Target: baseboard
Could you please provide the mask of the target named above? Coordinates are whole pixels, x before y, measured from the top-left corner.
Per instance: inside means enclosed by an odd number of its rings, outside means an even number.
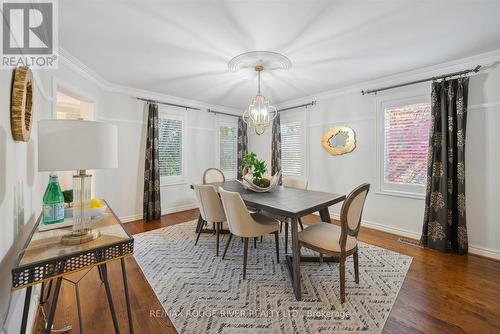
[[[143,214],[141,212],[140,214],[136,214],[127,216],[124,216],[120,217],[120,219],[122,223],[126,223],[139,220],[143,218]]]
[[[179,212],[194,209],[198,207],[197,205],[192,203],[193,204],[189,204],[168,208],[166,209],[162,209],[161,215],[165,215]],[[123,224],[124,223],[140,220],[144,217],[142,213],[137,214],[119,217]]]
[[[500,260],[500,251],[498,250],[490,249],[478,246],[472,245],[469,244],[468,251],[469,249],[469,253],[488,258],[498,260]]]
[[[373,221],[362,220],[362,226],[376,230],[392,234],[403,237],[420,240],[421,234],[411,231],[404,229],[392,227],[378,223],[372,222]],[[500,250],[491,249],[479,246],[469,244],[468,250],[470,254],[478,255],[484,257],[496,260],[500,260]],[[331,212],[330,213],[333,219],[339,220],[340,218],[339,214]],[[319,213],[314,213],[317,215]]]

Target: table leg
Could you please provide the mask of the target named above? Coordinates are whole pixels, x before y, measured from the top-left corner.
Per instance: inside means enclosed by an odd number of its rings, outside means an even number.
[[[295,297],[299,302],[301,299],[301,285],[300,262],[300,247],[298,237],[298,218],[292,218],[291,221],[292,246],[293,262],[293,268],[292,266],[293,272],[292,276],[293,278],[293,285]]]
[[[54,295],[52,299],[51,306],[45,330],[44,331],[45,334],[50,334],[51,332],[55,314],[57,303],[62,281],[62,277],[58,277],[56,280],[55,290],[54,291]]]
[[[79,326],[80,334],[83,334],[83,325],[82,321],[81,308],[80,295],[79,290],[78,283],[75,284],[75,291],[77,306],[77,310]]]
[[[31,300],[32,286],[30,286],[26,288],[25,295],[25,300],[24,304],[23,313],[20,331],[21,334],[25,334],[26,330],[28,314],[29,314],[30,300]]]
[[[98,265],[101,267],[101,271],[103,278],[105,288],[109,306],[112,318],[115,331],[115,333],[119,334],[120,333],[119,326],[116,315],[113,302],[112,297],[111,291],[107,275],[107,267],[105,262],[104,264]]]
[[[319,212],[321,219],[324,222],[331,223],[331,220],[328,208],[327,206],[326,208],[320,209]]]
[[[121,257],[121,265],[123,280],[125,296],[127,309],[128,318],[129,326],[129,333],[132,334],[134,333],[133,323],[132,318],[132,314],[131,310],[129,294],[128,287],[127,277],[125,265],[125,259]]]

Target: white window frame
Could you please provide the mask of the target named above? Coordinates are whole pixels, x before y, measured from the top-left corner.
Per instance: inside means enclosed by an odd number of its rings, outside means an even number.
[[[217,167],[222,170],[220,163],[220,126],[234,127],[238,132],[238,118],[229,116],[216,115],[215,130],[216,144],[215,155],[215,159]],[[232,172],[223,171],[224,175],[227,180],[233,180],[237,179],[237,156],[238,152],[237,151],[235,156],[236,166],[236,171]],[[236,141],[236,151],[238,146]],[[238,133],[236,139],[238,141]]]
[[[384,112],[386,108],[391,107],[414,104],[421,103],[430,103],[430,93],[427,91],[419,90],[404,94],[393,95],[379,98],[376,99],[376,152],[377,150],[376,159],[377,157],[376,166],[377,182],[376,193],[386,195],[410,198],[419,199],[425,199],[426,185],[417,185],[388,183],[384,182],[384,134],[385,130],[384,117]]]
[[[187,153],[186,151],[188,146],[187,143],[187,115],[185,110],[180,111],[166,106],[160,105],[158,108],[158,115],[159,119],[166,118],[176,120],[180,120],[182,123],[182,161],[181,166],[182,170],[182,174],[178,176],[160,176],[160,186],[170,186],[174,185],[185,184],[187,179],[186,167],[187,165],[186,159],[187,157]]]
[[[300,109],[292,111],[287,111],[280,113],[280,125],[293,122],[300,122],[302,131],[301,136],[301,142],[302,148],[301,150],[303,153],[301,157],[301,173],[299,176],[293,175],[288,175],[291,177],[298,177],[302,178],[307,179],[307,153],[308,155],[307,146],[308,131],[307,120],[307,116],[308,110]],[[283,177],[289,176],[283,174]],[[282,168],[283,171],[283,165]]]

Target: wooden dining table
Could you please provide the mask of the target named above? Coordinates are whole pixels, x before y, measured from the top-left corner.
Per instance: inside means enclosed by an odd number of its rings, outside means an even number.
[[[300,262],[334,262],[339,260],[335,258],[314,256],[300,256],[298,233],[298,219],[302,217],[315,212],[319,212],[321,221],[331,223],[329,211],[329,207],[345,200],[346,196],[341,194],[291,188],[288,187],[278,186],[271,192],[259,193],[246,189],[236,180],[232,180],[221,183],[212,183],[218,190],[219,186],[228,191],[238,192],[247,206],[253,209],[270,213],[278,216],[290,218],[291,224],[292,246],[292,255],[286,255],[286,261],[291,277],[294,293],[297,300],[301,300],[300,267]],[[203,225],[203,221],[200,215],[198,229]]]

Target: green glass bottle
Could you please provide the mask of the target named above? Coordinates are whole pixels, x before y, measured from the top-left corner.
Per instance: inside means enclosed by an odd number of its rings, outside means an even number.
[[[59,223],[64,221],[64,197],[59,184],[57,175],[51,173],[49,183],[46,189],[43,199],[43,224],[50,224]]]

